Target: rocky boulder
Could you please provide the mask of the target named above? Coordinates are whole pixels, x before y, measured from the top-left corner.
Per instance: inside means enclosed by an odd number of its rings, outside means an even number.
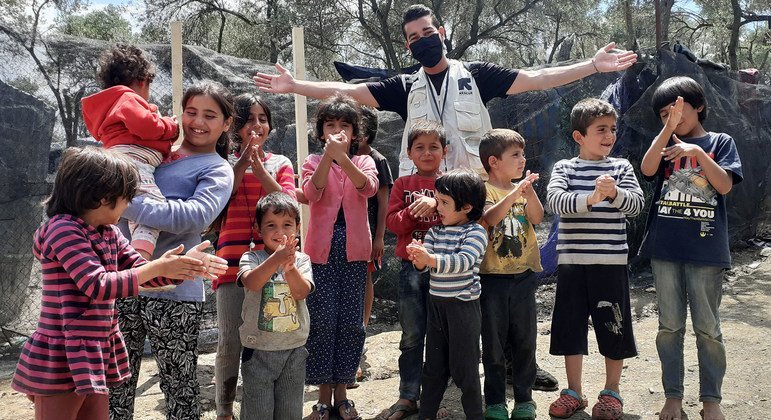
[[[0,212],[0,265],[0,326],[5,326],[18,316],[28,295],[27,291],[36,261],[31,253],[33,233],[43,219],[43,210],[41,202],[49,192],[49,186],[46,180],[48,156],[52,135],[55,112],[43,102],[0,81],[0,126]]]

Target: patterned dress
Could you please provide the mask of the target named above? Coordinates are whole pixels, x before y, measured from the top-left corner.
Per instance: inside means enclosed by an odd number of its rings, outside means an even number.
[[[11,386],[17,391],[32,395],[50,395],[66,393],[74,391],[79,394],[108,394],[108,388],[126,380],[131,376],[123,337],[118,327],[114,303],[117,298],[136,295],[139,291],[136,268],[146,263],[114,225],[107,225],[96,228],[71,215],[56,215],[36,230],[33,252],[41,264],[43,276],[41,314],[37,329],[24,345]],[[167,279],[155,279],[145,284],[160,286],[173,282]]]

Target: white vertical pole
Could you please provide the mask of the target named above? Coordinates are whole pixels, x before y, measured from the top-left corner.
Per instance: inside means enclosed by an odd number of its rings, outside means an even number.
[[[308,154],[307,118],[307,104],[306,97],[295,93],[294,97],[295,111],[296,133],[297,166],[299,174],[303,163]],[[304,27],[293,27],[292,32],[293,65],[294,69],[294,77],[298,80],[305,80],[305,74]],[[308,224],[310,219],[308,206],[302,204],[301,209],[301,223],[302,227],[301,236],[301,242],[304,249],[307,234]]]
[[[178,21],[170,22],[171,36],[171,68],[172,90],[172,109],[174,115],[181,119],[182,111],[182,107],[181,102],[183,94],[182,48],[182,22]],[[175,143],[175,147],[181,145],[183,138],[183,133],[180,129],[180,135]]]

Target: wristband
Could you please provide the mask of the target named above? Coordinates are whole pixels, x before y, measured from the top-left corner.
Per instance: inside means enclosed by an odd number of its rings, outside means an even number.
[[[594,68],[597,73],[600,73],[599,69],[597,68],[595,63],[595,59],[593,58],[591,61],[592,64]]]

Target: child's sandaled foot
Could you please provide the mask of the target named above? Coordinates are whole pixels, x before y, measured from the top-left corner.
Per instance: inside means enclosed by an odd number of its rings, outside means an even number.
[[[440,407],[437,411],[436,417],[434,417],[438,420],[450,418],[451,415],[448,409],[444,407]]]
[[[311,413],[307,416],[302,419],[304,420],[329,420],[329,405],[319,402],[313,405]]]
[[[704,402],[702,411],[700,409],[700,414],[703,420],[725,420],[725,417],[722,411],[719,403],[714,403]]]
[[[623,414],[623,399],[617,392],[607,389],[600,391],[597,403],[593,406],[592,413],[592,419],[603,420],[617,420],[622,418]]]
[[[680,420],[682,417],[682,400],[675,398],[667,398],[664,405],[659,414],[659,420]]]
[[[335,410],[338,414],[341,420],[361,420],[361,418],[358,414],[355,408],[355,403],[349,399],[338,401],[335,404]]]
[[[588,406],[585,396],[580,396],[574,391],[570,389],[563,389],[560,393],[560,397],[551,404],[549,410],[549,414],[554,417],[561,418],[569,418],[578,411],[582,410]]]

